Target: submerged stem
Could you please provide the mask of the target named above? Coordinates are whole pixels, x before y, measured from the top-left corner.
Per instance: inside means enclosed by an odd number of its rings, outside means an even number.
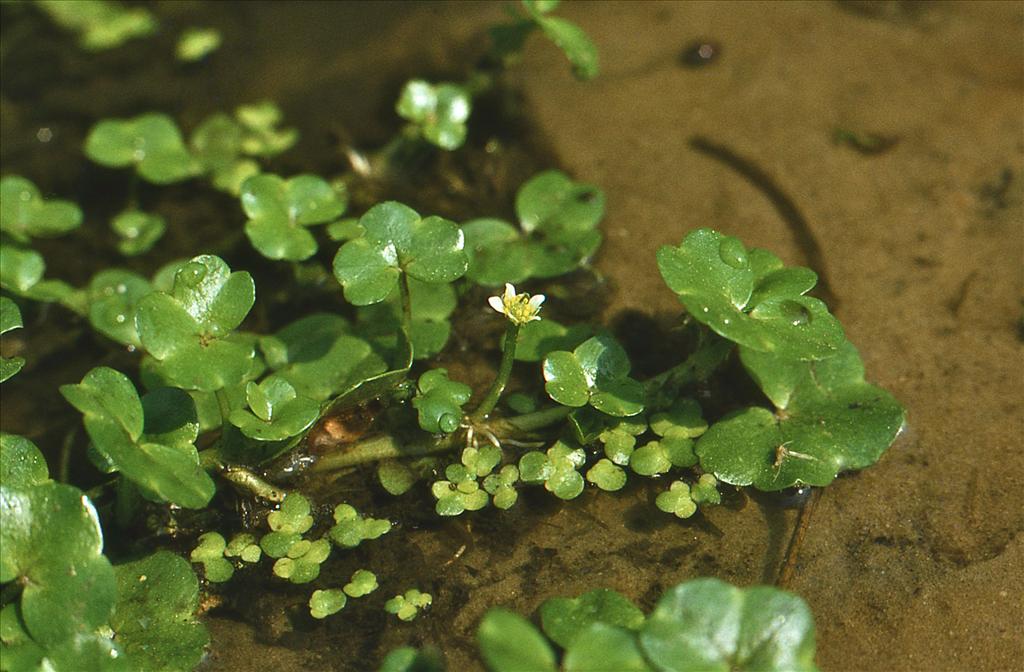
[[[479,422],[485,419],[496,406],[510,378],[514,362],[514,358],[520,326],[510,320],[504,336],[502,350],[502,358],[498,372],[486,396],[471,417],[472,422]]]
[[[780,588],[788,588],[794,576],[800,548],[805,537],[814,510],[824,488],[813,488],[811,495],[799,511],[796,523],[792,533],[783,564],[780,568],[776,585]]]
[[[403,445],[391,434],[382,434],[357,443],[347,450],[323,456],[311,468],[311,472],[323,472],[334,471],[362,464],[403,457],[420,457],[428,455],[449,452],[459,445],[452,434],[435,441],[427,441]]]
[[[711,337],[703,341],[697,349],[684,362],[649,379],[644,383],[646,396],[650,399],[665,389],[669,390],[669,397],[674,398],[677,390],[691,384],[705,380],[724,362],[734,347],[734,343],[726,339],[711,334]]]
[[[411,339],[412,307],[407,274],[402,273],[400,278],[399,285],[402,313],[402,327],[407,339]]]

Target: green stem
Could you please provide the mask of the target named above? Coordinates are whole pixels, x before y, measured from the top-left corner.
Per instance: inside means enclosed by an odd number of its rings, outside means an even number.
[[[328,472],[382,460],[407,457],[416,457],[449,452],[458,445],[451,434],[440,441],[432,441],[402,445],[392,435],[384,434],[359,442],[345,451],[322,456],[310,470],[316,472]]]
[[[412,307],[407,274],[403,272],[400,278],[399,284],[402,312],[402,326],[406,337],[411,343]]]
[[[565,418],[575,409],[567,406],[555,406],[515,417],[504,419],[500,422],[515,430],[522,432],[531,432],[548,426]]]
[[[222,420],[222,435],[226,433],[230,425],[229,421],[230,411],[230,403],[225,388],[216,390],[215,395],[218,404],[219,410]]]
[[[675,397],[675,391],[694,383],[705,380],[724,362],[734,347],[734,343],[726,339],[713,335],[701,344],[684,362],[649,379],[644,383],[646,396],[650,399],[666,387],[670,392],[669,397]]]
[[[498,372],[486,396],[471,417],[471,421],[479,422],[485,419],[496,406],[510,378],[513,365],[518,335],[520,326],[510,321],[504,336],[502,350],[502,358]]]

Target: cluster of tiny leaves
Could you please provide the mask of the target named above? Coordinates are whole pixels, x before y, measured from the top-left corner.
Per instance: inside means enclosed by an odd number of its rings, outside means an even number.
[[[469,401],[472,391],[470,387],[462,383],[450,380],[446,369],[433,369],[422,374],[417,383],[417,393],[412,402],[413,407],[417,409],[419,426],[424,430],[434,434],[451,433],[460,427],[463,415],[462,405]]]
[[[376,539],[392,530],[390,521],[361,515],[355,508],[348,504],[343,503],[336,506],[333,513],[335,524],[329,532],[329,537],[334,543],[343,548],[356,548],[362,541]]]
[[[385,610],[389,613],[395,614],[400,620],[409,621],[415,619],[419,612],[425,609],[431,605],[433,600],[432,596],[428,593],[424,593],[414,588],[408,590],[403,594],[397,595],[390,599],[385,604]]]
[[[412,123],[424,140],[445,150],[453,150],[459,148],[464,143],[467,133],[466,123],[470,115],[472,106],[470,94],[465,87],[453,83],[431,84],[423,80],[410,80],[405,86],[396,105],[396,110],[399,115]]]
[[[544,484],[545,489],[561,499],[572,499],[581,494],[584,488],[584,479],[578,470],[586,463],[586,453],[579,447],[569,442],[560,440],[544,453],[537,451],[529,451],[521,457],[518,466],[519,475],[524,484]]]

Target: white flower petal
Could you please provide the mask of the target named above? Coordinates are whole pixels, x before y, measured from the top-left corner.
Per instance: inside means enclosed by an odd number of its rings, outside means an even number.
[[[506,283],[505,286],[504,299],[507,301],[514,299],[516,295],[516,291],[514,286],[510,283]]]
[[[546,299],[545,295],[541,294],[537,294],[532,296],[529,300],[529,305],[535,309],[539,310],[541,305]]]
[[[504,304],[501,297],[495,296],[491,296],[488,300],[489,305],[496,311],[503,314],[505,313],[505,309]]]

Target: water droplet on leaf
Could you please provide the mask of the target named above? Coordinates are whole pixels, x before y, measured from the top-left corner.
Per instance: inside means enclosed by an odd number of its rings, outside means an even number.
[[[742,269],[748,267],[748,259],[746,250],[742,242],[738,239],[734,237],[724,237],[719,244],[719,254],[722,261],[733,268]]]
[[[188,286],[193,287],[197,286],[205,278],[206,272],[206,267],[198,262],[189,262],[182,267],[178,274],[179,280]]]
[[[795,301],[784,301],[779,306],[780,315],[788,322],[795,326],[806,325],[811,321],[812,317],[810,311],[803,305]]]

